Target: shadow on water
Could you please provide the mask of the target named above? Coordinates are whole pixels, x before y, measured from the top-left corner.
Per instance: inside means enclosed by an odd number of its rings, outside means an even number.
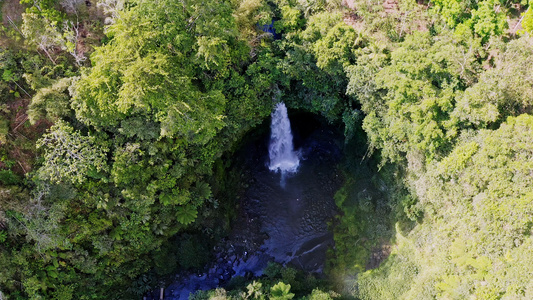
[[[268,263],[273,261],[314,273],[322,273],[326,258],[326,250],[333,246],[333,234],[328,228],[328,222],[338,213],[333,197],[343,180],[337,165],[342,157],[343,138],[340,132],[308,114],[298,114],[291,118],[295,149],[300,155],[300,165],[297,173],[282,174],[270,171],[268,167],[269,161],[268,150],[269,132],[264,133],[244,144],[234,157],[234,165],[243,172],[242,178],[246,183],[247,188],[240,200],[239,213],[230,235],[217,249],[214,261],[200,274],[182,276],[165,290],[165,299],[187,299],[190,292],[215,288],[226,284],[232,278],[239,276],[250,277],[262,275],[262,271]]]

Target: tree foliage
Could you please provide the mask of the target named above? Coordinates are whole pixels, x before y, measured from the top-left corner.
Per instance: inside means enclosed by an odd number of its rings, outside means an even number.
[[[384,158],[394,161],[400,160],[402,155],[411,151],[422,151],[430,160],[449,149],[461,126],[453,114],[457,96],[470,81],[471,76],[477,72],[475,57],[479,50],[472,45],[468,48],[461,39],[441,35],[438,40],[426,33],[416,33],[406,38],[391,54],[390,64],[380,68],[382,61],[379,56],[368,59],[363,57],[350,74],[354,76],[348,87],[348,92],[359,98],[362,104],[362,110],[367,114],[362,125],[368,134],[371,146],[382,150]]]
[[[497,36],[502,35],[508,26],[506,18],[508,6],[512,3],[494,0],[490,0],[474,2],[459,0],[454,0],[450,1],[444,0],[437,0],[432,2],[435,4],[434,8],[435,12],[442,16],[448,26],[455,28],[459,31],[471,30],[481,38],[486,41],[492,36]]]
[[[524,113],[530,113],[532,105],[531,101],[533,94],[531,79],[529,75],[533,64],[532,57],[533,53],[532,38],[524,37],[507,44],[505,50],[499,57],[494,68],[483,73],[476,84],[466,90],[464,94],[459,98],[454,114],[458,116],[462,121],[467,122],[473,125],[483,127],[492,124],[502,122],[507,116],[511,115],[515,116]]]
[[[524,11],[522,38],[507,35],[507,19],[526,2],[435,0],[428,6],[407,0],[396,3],[373,1],[352,1],[355,10],[346,10],[338,0],[233,0],[199,1],[101,0],[94,8],[79,0],[22,0],[27,9],[19,21],[5,18],[0,39],[0,144],[0,289],[8,299],[83,299],[138,298],[172,272],[202,268],[234,211],[224,167],[231,164],[232,153],[249,131],[268,117],[275,102],[285,101],[290,109],[317,113],[346,132],[345,186],[334,197],[341,213],[332,224],[336,245],[329,255],[327,271],[336,286],[361,299],[498,298],[532,298],[530,277],[531,238],[531,133],[532,65],[531,10]],[[235,289],[200,292],[195,297],[259,299],[331,299],[339,296],[315,280],[291,268],[268,267],[264,277]],[[393,249],[379,267],[369,262],[371,255]],[[30,156],[39,156],[30,171]],[[263,31],[272,24],[275,34]]]
[[[485,299],[497,297],[527,299],[531,292],[531,281],[520,275],[530,272],[528,262],[531,239],[529,235],[532,222],[531,189],[531,178],[533,147],[529,137],[533,128],[533,119],[529,114],[510,118],[497,130],[481,130],[477,134],[465,137],[451,153],[439,162],[431,163],[425,175],[413,182],[415,191],[424,208],[424,221],[406,236],[399,235],[397,239],[399,247],[380,268],[364,273],[359,278],[360,292],[362,299],[383,299],[393,297],[400,299],[459,298],[475,297]],[[523,256],[519,262],[515,260],[519,252]]]
[[[50,129],[48,134],[44,135],[37,145],[44,148],[44,164],[39,171],[39,178],[47,180],[56,183],[62,182],[79,183],[83,183],[91,173],[105,170],[106,166],[105,157],[106,149],[101,147],[96,146],[95,138],[90,136],[83,136],[66,123],[59,121]]]

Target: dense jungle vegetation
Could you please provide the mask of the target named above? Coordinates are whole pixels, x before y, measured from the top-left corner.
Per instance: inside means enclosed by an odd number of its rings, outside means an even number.
[[[209,250],[230,228],[234,207],[232,192],[236,182],[227,171],[232,154],[249,131],[268,118],[275,103],[283,100],[290,109],[314,113],[345,129],[344,185],[334,197],[341,213],[331,225],[335,235],[335,248],[330,250],[325,280],[314,279],[293,269],[272,265],[265,276],[224,289],[197,293],[194,298],[239,299],[343,298],[368,299],[533,299],[533,48],[533,13],[525,0],[386,0],[83,0],[3,0],[1,6],[0,65],[0,299],[138,299],[178,270],[200,268],[209,258]],[[360,156],[379,162],[372,179],[382,193],[374,196],[358,191]],[[276,35],[261,29],[273,23]],[[376,254],[384,256],[371,264]]]

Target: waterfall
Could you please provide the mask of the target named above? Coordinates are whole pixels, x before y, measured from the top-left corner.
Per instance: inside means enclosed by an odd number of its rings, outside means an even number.
[[[296,172],[299,165],[299,159],[297,154],[293,148],[293,137],[291,131],[290,122],[287,113],[287,109],[284,103],[278,103],[275,108],[274,112],[272,113],[271,134],[269,149],[269,156],[270,160],[269,169],[276,172],[280,171],[282,175],[282,184],[285,173],[291,173]]]

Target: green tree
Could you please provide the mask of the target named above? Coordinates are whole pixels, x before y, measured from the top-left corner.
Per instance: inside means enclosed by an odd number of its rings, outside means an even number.
[[[242,39],[253,45],[257,45],[259,36],[261,34],[257,29],[257,25],[265,25],[271,22],[273,15],[272,9],[268,6],[266,1],[258,0],[240,0],[238,1],[233,1],[235,8],[233,15],[235,19],[236,24],[239,29]]]
[[[44,52],[55,65],[56,61],[52,56],[52,50],[58,48],[63,50],[66,49],[63,37],[56,24],[56,23],[34,13],[23,14],[23,20],[22,33],[29,44]]]
[[[504,31],[508,26],[505,9],[498,0],[488,0],[478,3],[478,8],[472,11],[472,19],[474,31],[486,41],[488,41],[489,36],[498,36],[504,33]]]
[[[533,219],[533,207],[530,200],[533,194],[531,173],[533,165],[529,158],[533,152],[533,145],[529,137],[533,129],[533,117],[525,114],[517,117],[510,117],[496,130],[480,130],[476,133],[465,135],[451,153],[439,161],[433,161],[427,167],[427,172],[410,182],[424,210],[424,221],[418,224],[407,235],[397,228],[396,248],[385,262],[377,269],[361,273],[358,278],[359,296],[363,299],[405,299],[450,298],[463,299],[473,297],[486,299],[511,297],[525,300],[532,292],[530,279],[524,279],[520,274],[529,273],[531,268],[527,254],[531,251],[530,246],[532,241],[529,233]],[[516,261],[518,255],[525,255]]]
[[[469,29],[482,38],[484,42],[488,42],[490,37],[503,35],[508,25],[506,20],[507,16],[507,6],[510,2],[504,3],[498,0],[487,0],[475,2],[459,0],[448,1],[444,0],[434,0],[435,5],[433,9],[436,13],[442,16],[448,26],[452,28],[456,28],[459,33]]]
[[[361,102],[363,111],[367,114],[363,122],[363,127],[368,134],[371,146],[380,150],[383,158],[393,161],[402,161],[402,153],[413,151],[422,151],[429,160],[449,150],[460,128],[458,120],[453,115],[456,95],[461,92],[463,86],[470,82],[476,71],[476,49],[468,49],[460,38],[443,35],[436,40],[426,33],[417,33],[408,37],[391,54],[390,63],[379,70],[384,58],[363,56],[356,66],[349,68],[352,79],[348,88],[348,93],[353,94]],[[362,74],[354,71],[364,71],[365,77],[361,78]],[[363,81],[368,78],[370,82]]]
[[[246,296],[247,298],[256,299],[264,299],[265,297],[265,295],[263,293],[262,284],[261,282],[253,281],[253,282],[247,285],[247,291]]]
[[[39,170],[39,177],[56,183],[63,182],[68,182],[80,184],[87,180],[91,173],[105,170],[107,168],[105,159],[106,151],[101,145],[97,148],[95,136],[84,136],[63,121],[58,121],[50,130],[50,132],[46,134],[38,141],[37,146],[44,149],[44,164]]]
[[[278,283],[271,287],[269,299],[284,300],[292,299],[294,297],[294,293],[290,293],[291,284],[286,284],[282,282],[278,282]]]
[[[52,121],[58,120],[58,119],[72,115],[72,112],[70,108],[70,96],[68,93],[68,89],[72,83],[72,78],[63,78],[56,81],[50,86],[39,89],[32,99],[28,109],[28,116],[31,123],[34,124],[39,120],[45,118]]]
[[[523,13],[522,14],[522,20],[521,25],[523,29],[517,32],[522,35],[524,34],[533,32],[533,12],[529,6],[527,10]]]
[[[495,67],[481,74],[478,83],[467,89],[462,97],[458,99],[454,114],[463,121],[478,127],[483,127],[501,122],[509,115],[517,115],[531,112],[533,92],[529,75],[533,67],[529,58],[533,53],[533,39],[529,37],[525,36],[517,40],[512,41],[506,45],[506,50],[497,58]]]

